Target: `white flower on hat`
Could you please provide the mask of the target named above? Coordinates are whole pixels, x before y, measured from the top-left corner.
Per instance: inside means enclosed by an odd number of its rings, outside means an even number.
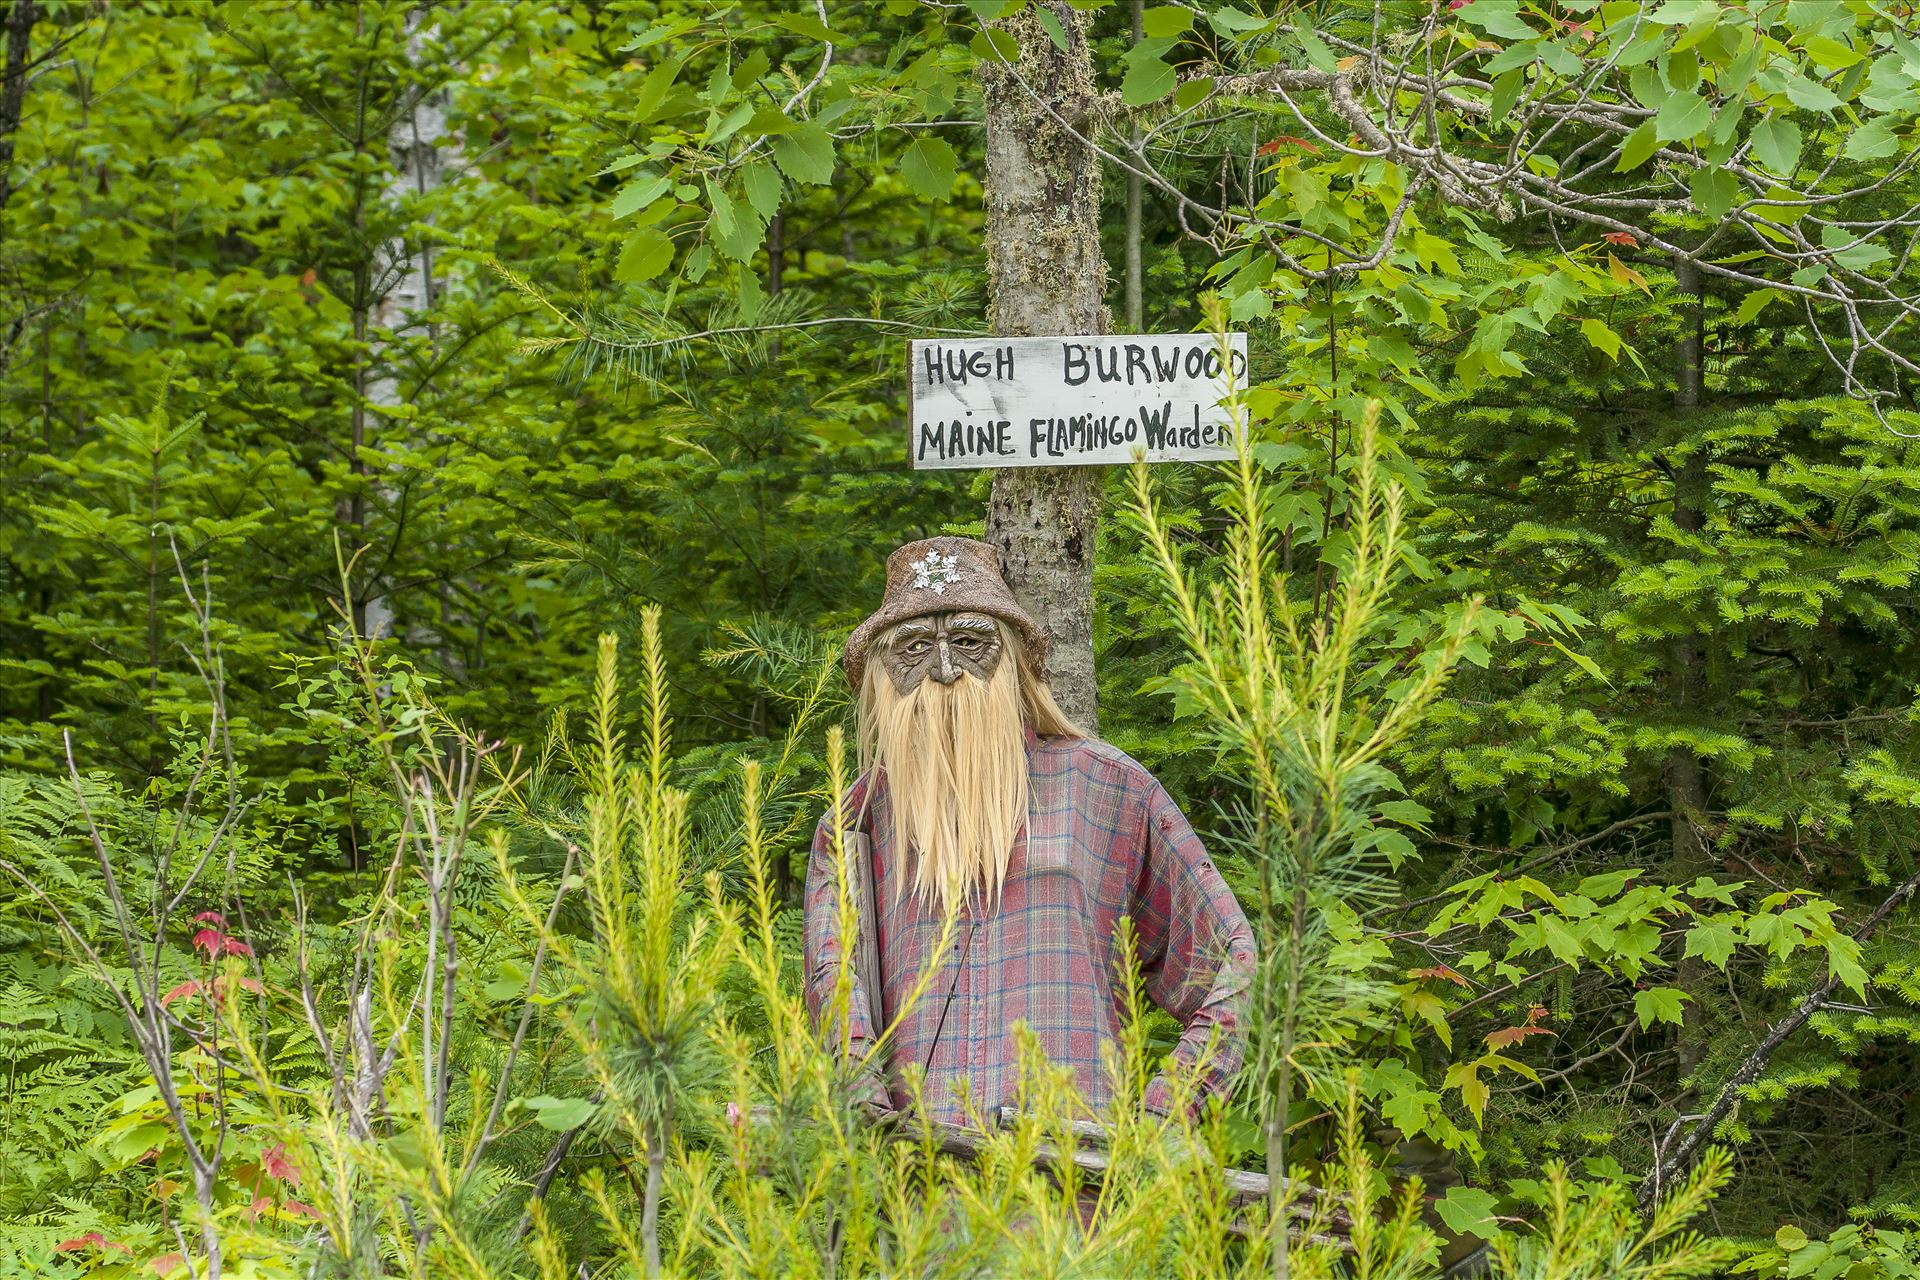
[[[936,551],[930,551],[921,560],[913,562],[910,567],[916,572],[912,587],[917,590],[931,590],[937,595],[943,595],[947,584],[959,581],[956,555],[943,555]]]

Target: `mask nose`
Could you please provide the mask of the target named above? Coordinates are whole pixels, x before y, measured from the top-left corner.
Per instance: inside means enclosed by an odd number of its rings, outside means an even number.
[[[930,673],[935,680],[944,685],[950,685],[959,678],[960,673],[953,663],[948,644],[943,639],[939,644],[937,662]]]

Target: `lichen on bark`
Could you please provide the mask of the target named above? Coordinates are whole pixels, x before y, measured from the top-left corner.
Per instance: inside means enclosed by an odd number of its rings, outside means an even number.
[[[1014,64],[986,61],[981,69],[987,156],[987,257],[993,330],[1007,336],[1105,333],[1109,326],[1105,297],[1108,274],[1099,239],[1100,171],[1098,158],[1063,126],[1085,118],[1096,97],[1084,17],[1062,2],[1049,5],[1067,39],[1064,50],[1054,43],[1030,9],[995,24],[1019,46]],[[1092,572],[1099,525],[1103,467],[1003,469],[994,475],[987,513],[987,540],[1000,549],[1015,595],[1053,635],[1048,673],[1064,710],[1091,731],[1097,729],[1097,698],[1092,647]]]

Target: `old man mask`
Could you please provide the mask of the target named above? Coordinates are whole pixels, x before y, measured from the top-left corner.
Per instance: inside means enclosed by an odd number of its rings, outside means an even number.
[[[985,543],[953,537],[910,542],[889,557],[887,593],[880,608],[851,634],[844,661],[857,696],[862,767],[883,770],[892,811],[895,847],[913,851],[912,893],[950,910],[967,901],[996,901],[1028,806],[1027,736],[1083,736],[1058,709],[1040,672],[1047,636],[1016,602],[1000,574],[998,554]]]

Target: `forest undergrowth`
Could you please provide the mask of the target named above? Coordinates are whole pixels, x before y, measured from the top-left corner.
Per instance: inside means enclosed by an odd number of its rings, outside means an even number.
[[[1919,16],[1866,0],[1585,0],[846,3],[13,0],[0,14],[0,1275],[1368,1275],[1908,1277],[1920,1264],[1920,710]],[[995,129],[1049,126],[1043,91],[1070,93],[1080,241],[1049,223],[1118,333],[1245,333],[1237,461],[1105,472],[1080,488],[1100,731],[1175,795],[1261,932],[1252,1053],[1232,1098],[1189,1124],[1088,1112],[1036,1061],[1029,1106],[962,1135],[877,1130],[840,1104],[849,1070],[796,1003],[806,838],[846,781],[838,642],[877,599],[887,549],[932,534],[989,535],[990,474],[908,468],[904,339],[994,328]],[[1178,1031],[1142,1004],[1112,1064],[1129,1099]]]
[[[1450,1265],[1510,1277],[1710,1276],[1735,1261],[1765,1274],[1791,1238],[1759,1253],[1699,1232],[1734,1164],[1712,1146],[1663,1172],[1641,1218],[1632,1183],[1599,1163],[1556,1160],[1502,1190],[1429,1186],[1399,1163],[1371,1116],[1413,1126],[1440,1099],[1416,1080],[1382,1098],[1378,1037],[1434,1021],[1393,984],[1389,941],[1364,921],[1393,897],[1395,789],[1380,763],[1436,703],[1474,627],[1472,602],[1442,632],[1406,648],[1390,605],[1409,580],[1403,489],[1377,468],[1377,411],[1365,419],[1340,583],[1317,613],[1288,593],[1247,417],[1238,413],[1239,460],[1223,473],[1226,558],[1197,572],[1177,548],[1144,466],[1135,471],[1133,510],[1191,654],[1176,676],[1246,798],[1221,817],[1221,843],[1267,946],[1253,994],[1254,1049],[1235,1104],[1161,1117],[1139,1106],[1167,1044],[1134,973],[1125,1032],[1108,1057],[1118,1103],[1096,1115],[1035,1049],[1023,1066],[1022,1106],[957,1129],[876,1121],[851,1103],[862,1064],[809,1017],[798,979],[798,918],[773,875],[808,814],[850,785],[831,663],[798,673],[787,749],[772,761],[739,759],[723,797],[695,806],[674,748],[659,610],[644,613],[636,676],[603,636],[587,706],[554,716],[542,742],[515,746],[462,727],[389,647],[342,629],[332,660],[298,667],[292,699],[377,795],[361,803],[366,864],[348,873],[291,876],[235,747],[213,599],[183,571],[175,584],[197,620],[205,715],[183,718],[167,780],[138,792],[83,764],[87,744],[70,740],[65,773],[7,778],[7,1137],[0,1147],[1,1265],[18,1275],[822,1276],[1440,1276]],[[1860,946],[1832,924],[1833,905],[1802,895],[1741,911],[1721,885],[1633,886],[1622,876],[1572,892],[1519,881],[1556,913],[1509,926],[1512,957],[1555,918],[1661,922],[1823,955],[1836,983],[1860,991]],[[1538,1027],[1537,1011],[1447,1080],[1477,1122],[1491,1077],[1547,1082],[1509,1051]],[[1903,1234],[1854,1228],[1810,1249],[1867,1275],[1911,1275]],[[1499,892],[1472,881],[1445,894],[1428,934],[1514,917]],[[826,789],[810,791],[791,765],[818,737]],[[1637,976],[1658,963],[1614,954],[1610,962]]]

